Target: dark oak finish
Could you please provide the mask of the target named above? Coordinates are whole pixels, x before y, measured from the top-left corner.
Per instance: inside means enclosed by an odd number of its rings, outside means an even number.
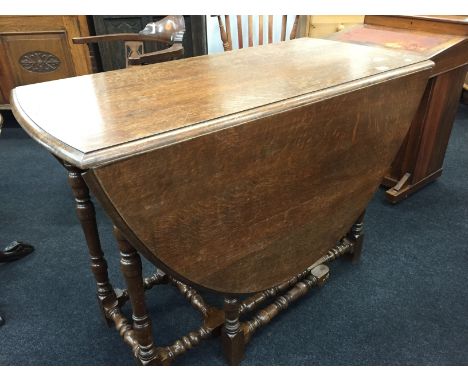
[[[240,303],[234,298],[225,297],[224,302],[225,321],[222,332],[222,342],[225,356],[229,365],[238,365],[244,357],[244,351],[245,341],[244,336],[239,319],[240,313]]]
[[[151,320],[147,312],[144,296],[144,287],[142,273],[142,266],[140,258],[135,249],[131,246],[118,229],[114,226],[114,233],[120,250],[121,258],[121,270],[127,284],[129,297],[131,302],[133,312],[132,316],[133,322],[133,329],[135,334],[135,338],[138,344],[137,353],[137,357],[143,365],[151,364],[157,356],[156,348],[153,341]]]
[[[284,294],[275,299],[273,303],[258,311],[251,320],[244,322],[242,326],[242,332],[245,337],[245,341],[248,342],[255,331],[259,328],[271,322],[281,311],[286,310],[289,306],[291,304],[303,296],[315,285],[323,285],[329,277],[329,269],[326,265],[322,264],[314,268],[301,279],[298,277],[300,281],[296,281],[291,289]],[[232,354],[237,357],[238,360],[242,350],[241,346],[233,349]]]
[[[222,292],[249,293],[272,287],[304,269],[315,261],[343,236],[365,208],[405,135],[426,78],[423,74],[418,81],[408,83],[404,78],[360,89],[323,102],[318,102],[162,148],[94,169],[86,178],[97,197],[107,206],[113,206],[112,218],[125,224],[125,232],[133,232],[139,243],[137,248],[152,260],[157,253],[158,265],[176,272],[178,276],[196,285]],[[129,194],[136,205],[152,207],[138,210],[128,202]],[[360,105],[341,111],[342,104]],[[151,192],[129,191],[142,189],[150,184]],[[410,97],[411,102],[401,105],[401,97]],[[397,125],[404,120],[404,127],[390,129],[391,124]],[[385,107],[392,111],[383,116],[380,110]],[[332,117],[329,110],[341,110]],[[152,166],[140,166],[150,162]]]
[[[347,238],[353,242],[352,259],[353,263],[359,262],[362,253],[362,249],[364,238],[364,218],[365,212],[363,212],[358,218],[353,225],[347,236]]]
[[[256,119],[259,115],[266,116],[332,96],[353,91],[392,77],[402,75],[406,68],[425,59],[409,53],[397,53],[384,49],[370,49],[362,46],[302,37],[283,44],[271,44],[246,50],[236,50],[231,52],[133,68],[131,75],[124,71],[113,71],[27,87],[17,87],[12,93],[15,117],[23,125],[28,126],[28,132],[55,154],[77,167],[86,168],[132,155],[182,140]],[[379,56],[378,64],[374,59]],[[248,92],[244,89],[255,89]]]
[[[322,40],[298,39],[289,42],[149,67],[82,77],[80,81],[70,80],[15,89],[13,97],[16,116],[33,136],[65,160],[83,168],[92,167],[85,176],[94,193],[105,206],[117,226],[140,252],[165,270],[194,285],[225,293],[249,293],[269,288],[299,273],[313,263],[340,239],[362,212],[406,133],[427,76],[428,63],[417,56],[395,54],[390,51]],[[37,102],[39,94],[62,94],[56,87],[67,87],[67,93],[73,94],[75,87],[89,99],[86,115],[72,111],[79,105],[63,104],[61,115],[48,112],[47,106]],[[166,98],[142,97],[150,89],[140,85],[133,87],[133,78],[144,74],[150,87],[152,78],[165,78],[157,85]],[[195,83],[203,92],[191,94],[177,90],[188,81]],[[306,60],[307,54],[314,56],[325,48],[331,52],[320,60]],[[77,123],[81,128],[63,129],[65,114],[69,123]],[[312,75],[304,79],[303,72],[322,73],[319,81]],[[181,67],[188,78],[175,77]],[[290,67],[291,60],[301,60],[304,64]],[[250,86],[256,90],[249,95],[243,90]],[[334,75],[322,78],[327,69]],[[279,79],[272,84],[270,78],[276,75]],[[342,104],[354,106],[342,110]],[[141,192],[147,186],[152,192]],[[380,113],[387,106],[389,113]]]
[[[110,324],[106,317],[105,310],[116,304],[116,296],[108,278],[108,267],[101,246],[96,220],[95,209],[90,197],[88,188],[82,176],[83,171],[66,163],[62,163],[68,172],[68,180],[74,196],[76,204],[76,212],[84,233],[89,253],[91,265],[91,269],[94,275],[97,286],[97,298],[102,313],[108,324]]]
[[[434,61],[435,65],[417,113],[414,118],[409,132],[390,169],[383,180],[383,185],[389,188],[386,198],[394,204],[405,198],[441,175],[446,150],[468,66],[468,18],[460,16],[366,16],[365,25],[352,28],[328,37],[334,40],[351,42],[373,46],[383,46],[402,51],[414,51]]]
[[[245,344],[256,329],[267,323],[315,285],[321,285],[328,277],[328,269],[323,264],[347,253],[358,259],[362,248],[362,222],[363,212],[402,141],[418,105],[433,64],[420,56],[336,42],[310,39],[297,39],[292,41],[181,61],[100,74],[15,89],[12,96],[15,115],[27,132],[66,163],[92,260],[106,319],[114,325],[141,364],[167,364],[211,335],[220,333],[228,362],[235,365],[241,361]],[[156,346],[151,334],[151,323],[144,301],[144,291],[161,283],[173,284],[202,316],[202,326],[166,347]],[[97,232],[94,212],[86,185],[91,189],[115,224],[127,289],[114,291],[110,285]],[[194,286],[225,294],[224,309],[208,306]],[[143,279],[139,253],[165,272]],[[61,102],[54,94],[73,94],[78,88],[86,100]],[[133,306],[133,324],[119,309],[128,299]],[[240,321],[241,315],[254,311],[253,321]],[[241,303],[236,295],[258,292]],[[187,84],[199,92],[185,92]],[[137,78],[145,78],[145,82],[135,85]],[[263,302],[269,304],[255,315]],[[385,105],[389,113],[380,112]]]

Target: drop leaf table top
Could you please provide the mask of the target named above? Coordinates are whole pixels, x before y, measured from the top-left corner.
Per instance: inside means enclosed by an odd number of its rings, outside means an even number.
[[[158,64],[132,68],[131,72],[121,70],[89,75],[16,88],[11,92],[15,114],[29,133],[61,158],[81,168],[88,168],[130,155],[252,120],[262,115],[355,90],[424,66],[426,59],[410,52],[404,53],[337,42],[308,38],[303,38],[284,43]]]
[[[343,237],[365,209],[407,132],[433,65],[422,55],[333,41],[303,38],[292,41],[149,66],[85,76],[16,88],[12,94],[13,111],[25,130],[55,155],[64,161],[85,170],[84,179],[120,231],[137,250],[160,268],[190,285],[227,294],[254,293],[282,283],[311,266]]]

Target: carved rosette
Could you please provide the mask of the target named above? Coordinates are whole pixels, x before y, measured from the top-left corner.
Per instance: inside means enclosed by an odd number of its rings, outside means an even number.
[[[58,69],[61,63],[60,59],[52,53],[43,51],[32,51],[24,54],[20,57],[19,62],[22,67],[27,70],[31,72],[37,72],[41,73],[52,72]]]

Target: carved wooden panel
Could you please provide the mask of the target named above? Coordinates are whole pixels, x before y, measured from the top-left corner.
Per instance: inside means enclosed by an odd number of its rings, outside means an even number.
[[[46,72],[50,72],[54,71],[58,69],[61,63],[60,59],[52,53],[43,51],[31,51],[33,52],[28,52],[22,55],[19,60],[20,65],[25,69],[32,72],[37,72],[41,73]]]

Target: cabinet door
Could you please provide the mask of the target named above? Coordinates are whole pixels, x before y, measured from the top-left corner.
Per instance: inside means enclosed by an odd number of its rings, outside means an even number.
[[[44,33],[39,32],[3,34],[2,40],[7,62],[12,71],[15,84],[23,85],[52,80],[68,77],[76,75],[66,41],[66,33],[62,31]]]

